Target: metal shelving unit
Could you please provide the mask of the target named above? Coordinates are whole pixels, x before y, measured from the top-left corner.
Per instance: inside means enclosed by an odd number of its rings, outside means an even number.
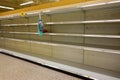
[[[1,31],[2,35],[11,34],[9,35],[14,35],[14,37],[8,37],[2,36],[1,35],[0,40],[10,41],[17,42],[15,43],[19,42],[28,44],[32,45],[35,44],[35,46],[41,45],[50,46],[51,52],[50,50],[52,56],[54,55],[53,52],[56,53],[52,50],[58,50],[62,52],[63,51],[65,51],[61,49],[63,48],[67,49],[65,53],[68,52],[73,49],[74,50],[73,53],[81,51],[79,56],[88,57],[89,60],[91,57],[91,55],[96,56],[98,53],[98,55],[105,54],[105,58],[106,56],[107,58],[112,55],[118,55],[118,57],[120,53],[119,46],[113,45],[107,45],[106,46],[107,42],[105,42],[106,44],[105,45],[101,44],[95,44],[89,43],[91,38],[97,40],[102,39],[114,41],[117,40],[117,42],[120,38],[120,35],[118,34],[111,34],[103,33],[105,34],[97,33],[98,34],[86,32],[86,25],[101,24],[110,24],[108,23],[118,24],[119,26],[120,20],[120,19],[114,18],[116,19],[94,19],[92,20],[86,19],[86,12],[84,11],[96,10],[106,8],[110,9],[111,7],[116,8],[116,7],[120,7],[120,0],[100,0],[98,1],[93,1],[84,3],[80,3],[73,5],[61,7],[51,8],[48,9],[35,11],[25,13],[27,14],[26,17],[28,18],[32,16],[38,16],[38,14],[42,14],[42,16],[50,16],[50,20],[44,22],[45,27],[49,29],[50,30],[48,33],[44,33],[42,38],[41,36],[40,39],[43,38],[47,38],[48,40],[41,40],[35,41],[37,40],[32,40],[32,36],[37,36],[38,34],[36,30],[36,32],[32,31],[21,32],[19,31]],[[79,75],[83,75],[88,77],[89,74],[91,78],[94,78],[102,80],[111,80],[109,79],[115,80],[119,80],[119,76],[115,77],[117,73],[117,75],[119,75],[119,71],[117,72],[113,70],[105,69],[103,67],[96,65],[89,65],[89,63],[85,63],[84,61],[85,61],[83,57],[83,63],[79,63],[72,61],[70,62],[78,65],[79,65],[86,66],[86,65],[89,66],[85,69],[84,69],[80,66],[77,68],[73,65],[74,68],[69,67],[69,71],[65,65],[62,66],[66,67],[66,68],[62,68],[62,70],[68,71],[75,73]],[[85,17],[83,20],[74,20],[68,21],[70,20],[60,21],[52,21],[52,18],[54,14],[64,14],[70,12],[75,12],[78,11],[83,12],[84,15],[81,15]],[[84,26],[79,26],[80,28],[81,29],[85,31],[78,33],[71,32],[73,33],[67,32],[58,32],[53,29],[53,27],[59,27],[58,29],[62,27],[66,27],[69,25],[73,25],[71,26],[78,25],[82,25]],[[20,27],[24,28],[25,27],[29,28],[32,26],[36,26],[39,24],[35,22],[31,23],[30,21],[29,23],[25,23],[15,24],[17,23],[11,24],[1,24],[0,26],[3,27],[10,27],[12,28],[17,27],[15,28]],[[9,19],[13,20],[17,18],[17,19],[21,17],[20,16],[19,14],[15,14],[13,15],[0,17],[0,20],[4,20]],[[58,40],[58,41],[53,39],[55,38],[57,39],[61,39],[57,37],[62,37],[63,39],[67,39],[67,37],[69,41],[70,37],[73,41],[76,38],[80,38],[81,42],[67,42],[63,40],[63,41]],[[20,39],[15,37],[15,35],[22,35],[29,35],[29,39],[23,40],[25,39]],[[24,57],[28,55],[18,55],[10,53],[10,54],[36,61],[36,59]],[[52,64],[52,66],[58,67],[61,69],[58,64]],[[43,63],[46,63],[47,65],[51,65],[51,63],[47,63],[43,61]],[[103,72],[101,72],[97,69],[102,69]],[[56,59],[56,55],[55,58],[50,56],[49,58],[51,58]],[[110,76],[109,74],[109,71],[111,71],[112,72]],[[30,50],[31,49],[34,47],[30,46]],[[68,61],[63,59],[64,62]],[[90,51],[89,54],[86,52]],[[42,62],[38,60],[37,62],[41,62],[40,63]],[[94,72],[93,69],[97,70]],[[7,43],[5,44],[9,45],[9,43]],[[92,67],[93,68],[92,70],[90,68]],[[8,50],[4,50],[2,51],[6,51]],[[73,69],[73,71],[70,70],[71,69]],[[101,75],[103,76],[105,77],[101,77]],[[37,39],[39,39],[38,36]],[[96,54],[94,53],[95,51],[96,53]],[[115,66],[116,67],[120,65]],[[88,44],[87,42],[88,40]],[[104,74],[105,72],[105,76]]]

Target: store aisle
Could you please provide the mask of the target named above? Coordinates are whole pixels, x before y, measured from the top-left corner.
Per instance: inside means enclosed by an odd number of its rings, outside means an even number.
[[[62,73],[52,70],[48,69],[49,68],[44,68],[44,67],[33,64],[25,61],[14,58],[3,54],[0,54],[0,80],[83,80],[81,79],[80,79],[70,76],[66,74]]]

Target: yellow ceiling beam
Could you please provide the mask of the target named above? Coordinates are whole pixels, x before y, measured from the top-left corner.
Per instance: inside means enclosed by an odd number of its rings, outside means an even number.
[[[47,8],[54,7],[62,6],[72,4],[85,2],[90,1],[92,0],[61,0],[58,2],[51,2],[44,4],[42,4],[34,6],[21,9],[13,10],[14,11],[9,11],[1,13],[0,12],[0,16],[8,15],[18,13],[31,11],[43,9]]]

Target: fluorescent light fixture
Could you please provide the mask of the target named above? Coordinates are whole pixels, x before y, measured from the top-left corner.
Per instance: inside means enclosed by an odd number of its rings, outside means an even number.
[[[11,7],[1,6],[0,7],[0,8],[7,9],[13,10],[15,9]]]
[[[90,4],[81,6],[82,8],[89,7],[97,6],[101,5],[105,5],[107,3],[98,3],[96,4]]]
[[[19,5],[22,6],[34,3],[33,1],[29,1],[21,4]]]
[[[120,1],[120,0],[117,0],[108,2],[109,3],[119,3]]]

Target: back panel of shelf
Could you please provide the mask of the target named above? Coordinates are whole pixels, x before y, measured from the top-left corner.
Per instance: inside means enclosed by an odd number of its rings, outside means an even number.
[[[102,68],[119,72],[119,70],[118,70],[120,66],[119,64],[115,64],[118,63],[118,60],[120,57],[118,54],[111,54],[103,52],[96,51],[92,51],[84,50],[84,53],[83,50],[72,49],[64,47],[53,47],[53,56],[57,58],[66,60],[80,63],[84,63],[84,64],[93,66]],[[52,31],[50,32],[57,33],[74,33],[87,34],[91,34],[108,35],[119,35],[120,32],[119,23],[101,23],[97,24],[92,23],[94,24],[79,24],[63,25],[65,24],[59,25],[51,25]],[[118,19],[120,18],[119,14],[119,10],[120,8],[117,7],[117,8],[104,9],[92,10],[87,11],[83,12],[75,12],[59,14],[52,14],[51,17],[51,22],[57,22],[72,21],[93,20],[101,20]],[[98,48],[107,49],[119,50],[120,48],[120,39],[106,38],[90,38],[76,37],[56,36],[52,36],[52,41],[55,41],[67,43],[68,42],[72,44],[76,45],[76,43],[80,44],[81,43],[86,46]],[[78,57],[70,58],[75,55],[79,56]],[[99,58],[96,57],[100,56],[99,57]],[[84,59],[83,57],[84,55]]]
[[[120,72],[119,66],[120,67],[118,60],[119,62],[120,55],[116,54],[111,54],[103,52],[91,51],[85,50],[84,54],[85,56],[85,64],[94,66],[115,71]],[[96,24],[92,23],[94,24],[85,24],[85,34],[92,34],[109,35],[119,35],[120,33],[120,23],[100,23]],[[115,7],[117,8],[100,9],[94,10],[90,10],[86,11],[86,20],[103,20],[112,19],[110,20],[115,19],[120,19],[120,14],[119,16],[120,11],[120,7]],[[99,47],[109,49],[113,49],[113,50],[115,49],[120,50],[120,39],[106,38],[85,38],[85,44],[91,46],[93,45],[93,47]]]
[[[107,20],[112,19],[120,19],[120,14],[119,16],[120,12],[120,7],[113,7],[111,8],[105,8],[101,9],[89,10],[86,11],[86,20],[106,20],[109,19]]]

